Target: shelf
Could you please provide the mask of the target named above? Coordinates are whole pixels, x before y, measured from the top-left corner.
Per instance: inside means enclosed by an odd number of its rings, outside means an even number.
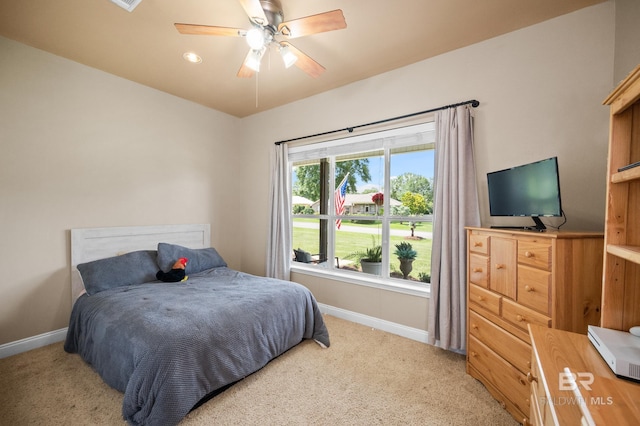
[[[607,253],[614,255],[637,264],[640,264],[640,246],[634,246],[616,245],[608,244],[607,247]]]
[[[611,183],[620,183],[627,182],[640,179],[640,167],[636,167],[634,168],[615,173],[611,175]]]

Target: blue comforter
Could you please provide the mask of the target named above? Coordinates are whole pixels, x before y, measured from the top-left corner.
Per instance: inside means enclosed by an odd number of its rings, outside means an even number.
[[[151,283],[110,289],[90,296],[82,295],[73,306],[65,347],[66,352],[77,353],[98,372],[106,383],[124,393],[123,416],[131,425],[176,425],[203,397],[260,369],[271,360],[306,339],[314,339],[323,346],[329,347],[328,332],[313,296],[308,289],[296,283],[254,276],[223,267],[191,275],[185,283]]]

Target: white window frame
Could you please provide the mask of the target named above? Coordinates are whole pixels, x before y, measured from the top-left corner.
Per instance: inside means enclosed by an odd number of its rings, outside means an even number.
[[[335,189],[335,158],[346,154],[384,150],[384,183],[385,193],[390,187],[390,151],[398,147],[431,144],[435,147],[435,123],[430,121],[424,123],[378,132],[305,145],[289,147],[288,169],[289,177],[293,172],[293,163],[305,160],[328,159],[330,171],[329,176],[329,188]],[[292,271],[371,287],[382,288],[398,292],[427,297],[430,293],[430,284],[426,283],[415,284],[410,281],[402,280],[389,277],[390,266],[389,253],[389,228],[390,222],[402,220],[406,221],[415,220],[415,216],[399,216],[385,215],[376,219],[383,221],[381,240],[383,254],[382,271],[381,276],[343,271],[334,267],[326,268],[290,261],[290,267]],[[329,196],[328,214],[324,215],[317,214],[311,215],[291,214],[290,226],[293,227],[293,218],[310,218],[316,220],[326,219],[331,224],[336,218],[333,196]],[[327,238],[327,259],[335,259],[335,226],[330,226]],[[371,216],[348,215],[348,219],[356,219],[371,220]],[[385,195],[383,208],[385,212],[389,212],[389,197]],[[419,220],[432,220],[432,215],[422,215]]]

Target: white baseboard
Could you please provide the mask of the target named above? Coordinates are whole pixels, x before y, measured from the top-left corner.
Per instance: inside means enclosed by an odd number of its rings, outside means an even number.
[[[427,331],[414,328],[384,320],[324,304],[318,303],[321,312],[343,319],[391,333],[427,344],[428,335]],[[67,332],[67,328],[50,332],[1,345],[0,346],[0,359],[4,358],[65,340]]]
[[[428,342],[428,332],[424,330],[414,328],[373,317],[339,308],[323,304],[317,303],[321,312],[330,315],[384,331],[404,337],[424,343]]]
[[[64,328],[35,336],[12,342],[6,344],[0,345],[0,359],[28,351],[34,349],[65,340],[67,332],[67,328]]]

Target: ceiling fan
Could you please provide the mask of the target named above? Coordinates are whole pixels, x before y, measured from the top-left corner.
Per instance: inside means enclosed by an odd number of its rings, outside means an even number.
[[[273,46],[278,49],[287,68],[294,64],[299,68],[314,78],[319,76],[325,71],[324,67],[292,45],[287,41],[282,41],[278,38],[289,39],[346,28],[346,22],[343,14],[340,9],[335,10],[284,22],[284,14],[279,0],[238,0],[248,16],[252,26],[249,30],[215,26],[178,23],[173,24],[181,34],[196,35],[213,35],[239,37],[245,37],[250,49],[237,75],[238,77],[249,78],[259,71],[261,60],[267,48]]]

